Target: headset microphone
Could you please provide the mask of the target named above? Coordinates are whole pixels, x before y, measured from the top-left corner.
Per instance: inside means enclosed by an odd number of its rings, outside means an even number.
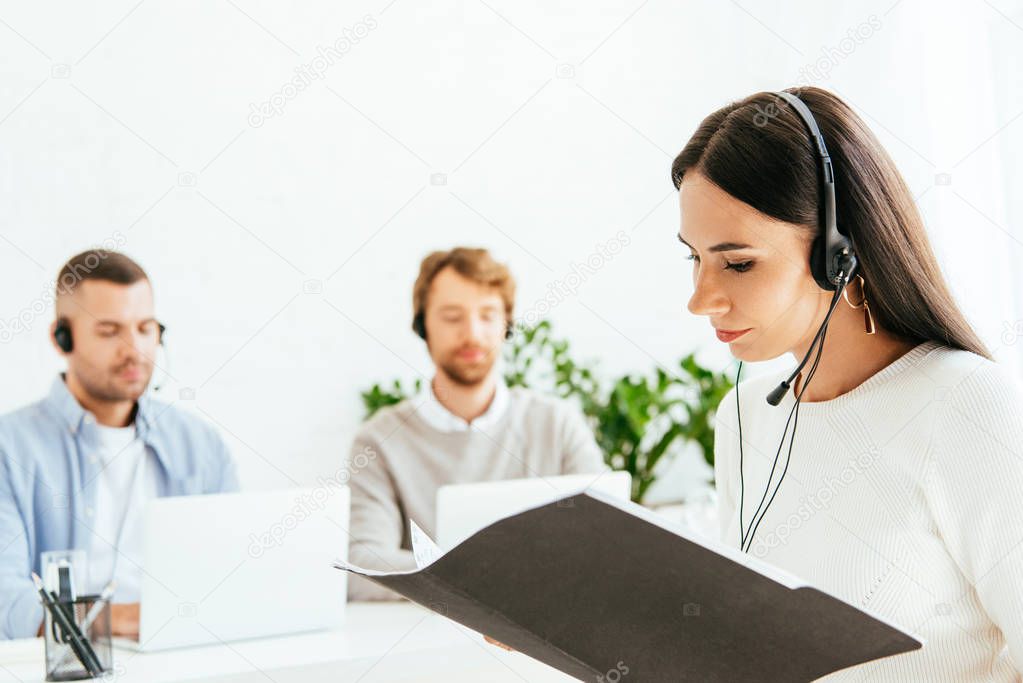
[[[163,349],[163,362],[164,360],[163,376],[158,383],[155,384],[153,388],[154,393],[159,392],[164,386],[167,380],[170,376],[169,367],[170,369],[170,354],[164,337],[166,328],[162,323],[159,326],[159,347]],[[154,366],[156,365],[154,360]]]
[[[773,406],[777,406],[783,397],[788,391],[795,376],[803,366],[809,357],[809,352],[806,357],[804,357],[803,361],[794,373],[790,376],[788,380],[782,382],[768,395],[767,400],[768,403]]]
[[[834,296],[828,312],[813,341],[803,359],[787,379],[781,382],[767,397],[767,402],[773,406],[777,406],[788,391],[794,378],[798,375],[806,364],[819,340],[822,347],[823,345],[823,336],[826,331],[828,323],[838,301],[841,293],[841,288],[838,288]],[[848,278],[844,277],[845,283],[848,283]]]

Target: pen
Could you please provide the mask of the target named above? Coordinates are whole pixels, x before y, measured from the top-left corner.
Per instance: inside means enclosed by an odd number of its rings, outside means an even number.
[[[105,604],[109,602],[116,588],[116,581],[111,580],[104,588],[87,613],[81,627],[82,632],[88,639],[88,634],[93,624],[102,611]],[[57,668],[61,668],[68,660],[70,653],[65,652],[60,662],[58,663]]]
[[[32,572],[32,579],[42,599],[44,605],[50,612],[52,618],[56,621],[65,637],[67,643],[90,675],[94,676],[102,673],[103,669],[89,643],[72,619],[68,619],[67,613],[57,604],[46,590],[39,576]]]
[[[77,596],[74,586],[73,579],[71,573],[71,565],[66,560],[62,560],[56,565],[57,575],[57,586],[55,591],[52,585],[49,589],[51,596],[56,603],[58,607],[64,611],[70,621],[74,621],[74,609],[73,604]]]
[[[82,626],[83,633],[87,633],[95,620],[99,615],[103,608],[104,604],[109,602],[117,585],[115,581],[110,581],[102,591],[87,613]]]

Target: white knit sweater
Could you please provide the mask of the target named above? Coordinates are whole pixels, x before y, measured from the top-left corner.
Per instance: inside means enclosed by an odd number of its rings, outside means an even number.
[[[754,537],[751,553],[866,611],[884,618],[925,640],[923,649],[842,670],[821,681],[1020,681],[1023,668],[1023,390],[1001,366],[971,353],[926,341],[848,392],[830,401],[800,404],[796,437],[785,479]],[[795,401],[792,389],[776,408],[766,403],[766,396],[790,371],[739,380],[744,473],[743,524],[746,530],[763,494],[784,426]],[[740,458],[735,388],[723,398],[716,415],[715,469],[723,541],[739,547]],[[777,484],[789,449],[787,436],[771,488]]]

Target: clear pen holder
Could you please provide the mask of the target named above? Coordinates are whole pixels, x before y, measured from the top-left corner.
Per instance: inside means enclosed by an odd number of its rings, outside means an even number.
[[[71,681],[101,677],[112,669],[111,613],[109,601],[100,601],[98,595],[84,595],[70,602],[57,602],[58,607],[72,617],[91,647],[103,671],[96,674],[91,674],[72,647],[69,636],[63,632],[49,610],[45,609],[44,633],[46,668],[46,681]]]

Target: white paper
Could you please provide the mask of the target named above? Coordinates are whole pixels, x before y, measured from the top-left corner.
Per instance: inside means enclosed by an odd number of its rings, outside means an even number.
[[[417,568],[421,569],[431,564],[444,553],[435,542],[412,520],[410,520],[410,531],[412,548]]]

